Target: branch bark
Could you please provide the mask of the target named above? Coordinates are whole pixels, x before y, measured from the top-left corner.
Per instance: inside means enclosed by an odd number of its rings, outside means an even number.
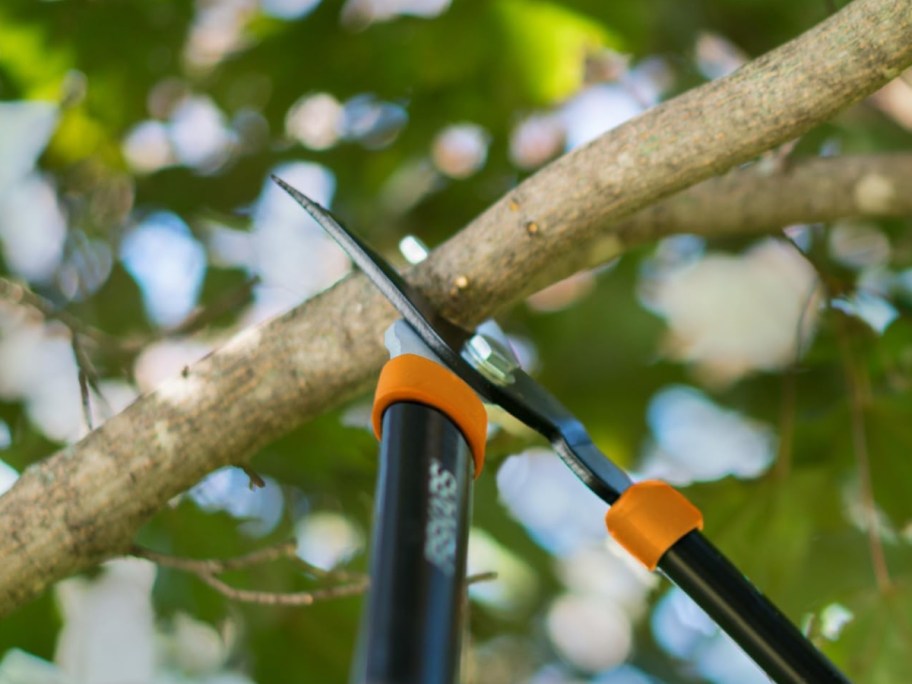
[[[754,61],[728,77],[685,93],[551,164],[496,203],[409,274],[410,279],[455,320],[471,326],[527,295],[535,288],[566,275],[575,260],[598,244],[600,260],[615,255],[650,231],[627,228],[599,241],[606,227],[667,195],[752,159],[761,152],[796,137],[882,86],[912,63],[912,0],[857,0],[806,34]],[[392,310],[363,278],[356,275],[269,324],[243,332],[181,377],[170,380],[78,443],[27,469],[0,502],[0,617],[65,576],[128,551],[135,531],[172,497],[218,466],[244,463],[259,448],[316,415],[365,389],[384,359],[381,334],[394,317]],[[653,223],[651,236],[663,234]]]
[[[571,251],[560,263],[561,270],[571,273],[603,263],[607,255],[619,247],[623,250],[649,243],[674,234],[693,234],[707,238],[770,233],[791,225],[811,223],[830,223],[844,219],[868,217],[882,218],[912,216],[912,153],[888,155],[861,155],[833,158],[811,158],[793,162],[787,160],[770,166],[762,162],[704,182],[648,207],[617,223],[608,223],[586,251]]]

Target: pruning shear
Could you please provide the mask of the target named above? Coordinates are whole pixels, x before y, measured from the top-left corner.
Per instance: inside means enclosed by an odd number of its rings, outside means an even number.
[[[701,534],[703,516],[684,496],[662,481],[635,482],[596,447],[582,424],[556,398],[523,371],[494,326],[485,323],[474,333],[445,318],[425,297],[402,278],[395,269],[325,209],[274,175],[275,182],[291,195],[344,250],[403,317],[387,337],[390,348],[412,353],[395,357],[384,370],[375,404],[375,430],[382,436],[380,477],[371,564],[372,590],[362,623],[360,658],[352,682],[454,682],[458,668],[459,636],[471,467],[466,454],[471,450],[478,475],[484,438],[484,414],[478,414],[466,392],[498,406],[545,437],[573,473],[610,507],[605,518],[609,533],[648,569],[659,570],[680,587],[778,684],[824,684],[850,681]],[[415,553],[396,553],[398,543],[407,544],[408,530],[413,530]],[[416,507],[410,514],[402,511],[404,497]],[[402,361],[407,356],[425,357],[420,362]],[[442,553],[428,555],[430,546]],[[387,371],[398,359],[397,370]]]

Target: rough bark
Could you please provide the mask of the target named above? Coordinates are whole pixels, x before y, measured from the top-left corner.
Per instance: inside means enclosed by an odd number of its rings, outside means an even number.
[[[747,161],[763,151],[792,139],[879,88],[912,63],[912,0],[858,0],[802,36],[747,65],[729,77],[685,93],[546,167],[490,208],[410,274],[411,279],[456,320],[471,325],[529,294],[543,276],[552,281],[567,272],[557,255],[582,253],[597,243],[604,251],[598,258],[612,257],[637,240],[631,229],[597,242],[599,231],[662,197]],[[28,469],[0,502],[0,616],[40,593],[52,582],[126,550],[137,528],[175,495],[218,466],[245,461],[262,445],[366,387],[384,358],[380,337],[394,314],[363,277],[353,277],[265,326],[245,331],[219,350],[133,405],[75,445]]]

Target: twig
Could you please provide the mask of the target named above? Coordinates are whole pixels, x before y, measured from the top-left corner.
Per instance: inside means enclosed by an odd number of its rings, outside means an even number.
[[[249,478],[249,486],[250,490],[260,489],[265,487],[266,483],[264,479],[250,467],[246,465],[238,465]]]
[[[44,318],[58,320],[74,334],[79,334],[88,339],[107,351],[112,352],[121,352],[124,345],[114,337],[99,329],[86,324],[73,314],[61,309],[48,300],[20,284],[6,278],[0,277],[0,299],[4,299],[13,303],[29,307],[40,313]]]
[[[244,555],[225,559],[193,559],[165,554],[136,545],[131,547],[129,553],[134,556],[144,558],[162,566],[193,573],[219,574],[231,571],[245,569],[283,559],[293,561],[295,565],[308,574],[317,577],[338,577],[348,573],[328,571],[308,563],[296,555],[296,540],[290,539]]]
[[[781,480],[786,478],[791,471],[795,421],[797,409],[797,371],[803,349],[806,341],[803,337],[807,317],[821,288],[826,293],[825,279],[820,269],[787,233],[783,233],[782,237],[795,251],[799,256],[813,268],[817,276],[817,282],[813,282],[807,296],[797,321],[795,332],[795,357],[783,375],[780,417],[780,437],[776,463],[773,472],[774,477]]]
[[[791,471],[794,431],[796,412],[797,382],[795,366],[794,365],[785,370],[782,379],[782,390],[779,431],[780,435],[778,453],[773,472],[774,477],[780,480],[786,479]]]
[[[241,589],[229,585],[212,575],[205,573],[195,573],[203,582],[228,598],[235,601],[262,605],[277,606],[309,606],[319,601],[358,595],[364,593],[368,586],[368,580],[366,576],[350,583],[304,592],[283,593]]]
[[[35,310],[47,319],[58,320],[69,329],[74,337],[78,335],[90,340],[106,353],[122,356],[133,357],[140,353],[149,343],[170,337],[185,336],[198,331],[222,315],[249,302],[251,298],[253,289],[261,280],[256,276],[247,280],[240,286],[228,292],[210,305],[196,309],[175,327],[162,330],[156,333],[128,339],[120,339],[84,322],[74,315],[58,307],[54,303],[35,293],[26,287],[9,279],[0,277],[0,298]]]
[[[75,316],[57,307],[50,301],[33,292],[26,287],[8,279],[0,277],[0,299],[4,299],[14,304],[31,308],[38,312],[43,318],[57,320],[65,326],[70,334],[70,342],[77,368],[82,410],[85,423],[90,432],[94,429],[91,406],[91,395],[92,391],[106,409],[107,418],[113,413],[105,400],[98,383],[98,374],[82,342],[84,337],[107,351],[122,351],[121,343],[115,338],[100,330],[84,323]]]
[[[231,600],[248,603],[277,606],[308,606],[318,601],[357,595],[366,591],[369,585],[369,577],[363,574],[340,571],[327,571],[307,563],[296,556],[296,540],[288,540],[241,556],[224,559],[192,559],[164,554],[135,545],[130,548],[130,555],[152,561],[160,566],[188,572],[195,575],[206,584]],[[336,585],[304,592],[274,592],[236,588],[219,579],[217,575],[228,571],[244,569],[281,559],[292,559],[312,576],[344,582]],[[497,576],[497,572],[484,572],[467,577],[467,584],[494,580]]]
[[[472,584],[476,583],[496,580],[498,576],[498,573],[494,571],[488,571],[486,572],[478,573],[468,576],[466,580],[467,584]]]
[[[850,402],[852,446],[857,465],[861,501],[866,520],[866,530],[874,572],[879,590],[884,594],[892,590],[892,583],[880,534],[880,527],[870,474],[870,459],[867,442],[864,412],[869,399],[869,390],[867,378],[862,369],[854,362],[846,323],[842,313],[836,311],[831,307],[836,323],[835,327],[837,340],[841,355]]]
[[[876,505],[870,475],[870,461],[865,428],[864,410],[869,400],[870,390],[867,378],[854,362],[851,350],[850,335],[847,329],[844,314],[833,307],[834,292],[827,275],[817,262],[799,248],[791,239],[787,240],[816,272],[824,293],[827,310],[835,321],[835,330],[850,399],[851,427],[853,451],[856,460],[863,508],[866,518],[866,530],[874,572],[879,590],[885,593],[893,588],[880,535]]]
[[[254,287],[260,283],[260,276],[253,276],[237,287],[221,295],[218,299],[207,306],[194,309],[185,319],[176,326],[162,332],[160,337],[184,336],[197,332],[221,316],[248,304],[251,300]]]
[[[94,426],[92,416],[89,386],[86,373],[80,365],[77,372],[83,415],[86,426],[89,431],[94,430]],[[72,344],[75,355],[78,344],[75,334],[72,339]]]
[[[78,371],[78,381],[80,389],[81,402],[84,420],[87,428],[90,431],[94,430],[94,425],[92,417],[90,394],[87,377],[86,373],[80,368]]]
[[[757,166],[760,172],[768,175],[783,174],[790,170],[792,159],[791,155],[799,143],[802,138],[795,138],[762,154]]]
[[[327,571],[308,563],[296,555],[296,541],[292,539],[240,556],[223,559],[194,559],[163,554],[137,545],[130,547],[129,555],[151,561],[161,566],[194,574],[205,583],[228,598],[236,601],[266,605],[300,606],[311,605],[316,601],[355,595],[366,590],[369,580],[366,575],[344,571]],[[341,582],[337,585],[304,592],[273,592],[235,588],[220,579],[216,575],[231,571],[246,569],[283,559],[293,561],[295,565],[313,577]]]
[[[91,390],[102,404],[105,418],[111,417],[112,411],[110,406],[105,399],[98,382],[98,374],[92,362],[81,343],[79,334],[75,329],[70,329],[71,337],[71,344],[78,371],[78,378],[83,412],[86,425],[90,431],[94,429],[91,408]]]
[[[237,557],[222,559],[194,559],[164,554],[136,545],[131,547],[129,553],[134,556],[152,561],[161,566],[193,573],[204,573],[217,574],[234,570],[243,569],[285,558],[294,553],[295,545],[294,540],[288,540],[278,544],[268,547]]]

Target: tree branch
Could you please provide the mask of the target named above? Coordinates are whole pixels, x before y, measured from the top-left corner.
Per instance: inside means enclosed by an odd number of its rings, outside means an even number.
[[[215,590],[234,601],[270,605],[293,606],[307,606],[323,600],[358,595],[367,590],[369,579],[367,575],[345,571],[324,570],[305,561],[296,555],[296,541],[290,540],[237,557],[224,559],[193,559],[167,555],[134,545],[130,550],[130,555],[149,560],[161,566],[194,574],[202,581]],[[216,576],[233,570],[246,569],[281,559],[293,562],[307,575],[337,583],[302,592],[275,592],[245,589],[233,587]]]
[[[912,63],[912,0],[857,0],[806,34],[756,60],[726,78],[685,93],[549,165],[492,206],[409,274],[409,278],[451,317],[469,326],[529,294],[534,288],[565,275],[572,258],[600,244],[603,259],[618,254],[639,236],[614,232],[614,239],[596,240],[607,226],[674,192],[748,161],[763,151],[794,138],[880,87]],[[383,360],[382,333],[394,313],[363,277],[355,276],[265,326],[245,331],[182,375],[142,398],[80,442],[27,469],[0,502],[0,617],[44,590],[52,582],[128,550],[135,531],[170,499],[219,466],[244,462],[261,446],[367,387]],[[872,205],[863,213],[878,214]]]
[[[760,163],[711,179],[638,212],[629,218],[613,225],[606,223],[600,236],[587,244],[587,250],[571,250],[561,260],[543,284],[554,281],[554,274],[568,274],[603,263],[613,252],[652,242],[673,234],[693,234],[709,238],[737,235],[743,236],[773,232],[790,225],[809,223],[829,223],[848,218],[880,218],[912,216],[912,153],[889,155],[863,155],[833,158],[813,158],[792,162],[770,170]]]
[[[296,540],[290,539],[262,548],[241,556],[219,559],[192,559],[160,553],[134,544],[128,553],[132,556],[148,560],[164,567],[194,573],[220,574],[231,571],[246,569],[280,560],[291,560],[306,574],[324,578],[328,573],[324,570],[305,562],[296,555]]]
[[[367,576],[348,583],[308,591],[285,593],[237,588],[230,585],[210,574],[202,573],[196,573],[200,580],[229,599],[237,602],[263,605],[292,607],[309,606],[315,603],[337,598],[356,596],[363,594],[367,590],[369,581]]]
[[[90,340],[107,353],[120,354],[122,343],[115,338],[100,330],[84,323],[77,317],[70,313],[57,307],[50,301],[31,291],[21,284],[0,276],[0,299],[33,309],[47,319],[56,319],[69,329],[73,336],[81,335]]]
[[[296,544],[293,539],[239,557],[223,559],[192,559],[163,554],[135,545],[130,550],[130,555],[151,561],[161,566],[190,573],[227,598],[234,601],[276,606],[308,606],[320,601],[363,594],[369,588],[370,579],[368,575],[341,570],[323,570],[304,561],[296,555]],[[245,569],[280,559],[290,560],[307,574],[325,581],[332,581],[338,583],[303,592],[276,592],[244,589],[231,586],[216,576],[232,570]],[[470,584],[494,580],[498,577],[497,572],[489,571],[468,576],[465,581]]]

